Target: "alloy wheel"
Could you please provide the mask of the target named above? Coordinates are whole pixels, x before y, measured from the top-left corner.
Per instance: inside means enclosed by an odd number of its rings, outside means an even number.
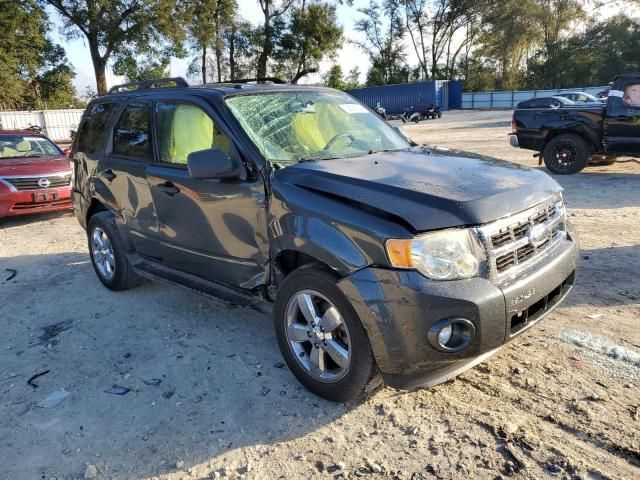
[[[107,280],[111,280],[115,274],[115,258],[112,245],[107,235],[103,229],[97,226],[93,231],[91,237],[91,252],[96,266],[100,274]]]
[[[319,292],[312,290],[302,290],[291,297],[288,303],[286,311],[286,334],[289,345],[297,361],[312,378],[325,382],[334,382],[339,380],[347,374],[351,361],[351,344],[348,329],[340,313],[333,303]]]

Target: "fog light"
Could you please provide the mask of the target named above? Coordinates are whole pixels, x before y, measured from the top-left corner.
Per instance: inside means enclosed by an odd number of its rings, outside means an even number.
[[[476,332],[476,328],[472,321],[462,318],[451,318],[439,321],[431,327],[427,335],[429,342],[437,349],[446,352],[457,352],[466,348],[473,342]]]

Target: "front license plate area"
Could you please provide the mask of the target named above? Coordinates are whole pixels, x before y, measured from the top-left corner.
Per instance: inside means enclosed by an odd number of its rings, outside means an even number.
[[[38,203],[49,202],[58,200],[58,191],[45,191],[43,192],[37,192],[33,193],[33,202]]]

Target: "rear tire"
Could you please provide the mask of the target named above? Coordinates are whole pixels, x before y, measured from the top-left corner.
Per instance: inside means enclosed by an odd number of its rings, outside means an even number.
[[[87,230],[89,251],[93,267],[99,279],[104,286],[115,291],[126,290],[139,284],[142,279],[134,272],[126,254],[124,243],[118,232],[113,216],[108,212],[98,212],[90,218]]]
[[[328,272],[319,267],[310,265],[301,267],[287,276],[279,289],[274,308],[274,323],[279,346],[285,360],[291,371],[304,386],[317,395],[331,401],[340,402],[359,400],[375,390],[381,383],[381,378],[373,356],[367,334],[351,304],[336,284],[335,278]]]
[[[560,175],[573,174],[582,170],[588,163],[590,156],[590,146],[584,138],[575,134],[563,134],[553,138],[546,146],[543,152],[544,161],[546,166],[552,173]]]

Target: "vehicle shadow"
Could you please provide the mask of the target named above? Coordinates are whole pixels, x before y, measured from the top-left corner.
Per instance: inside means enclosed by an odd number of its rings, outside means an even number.
[[[41,222],[61,217],[73,215],[73,209],[65,210],[51,212],[46,212],[21,215],[4,217],[0,217],[0,228],[7,227],[14,227],[26,225],[37,222]]]
[[[640,206],[640,168],[637,174],[631,173],[618,173],[601,171],[608,167],[591,166],[576,175],[553,175],[543,167],[537,167],[551,175],[565,190],[564,198],[568,208],[583,209],[611,209]]]
[[[567,305],[609,306],[614,305],[640,305],[640,244],[630,246],[619,246],[595,249],[585,249],[581,251],[576,285],[572,293],[567,299]]]
[[[448,127],[452,130],[462,130],[473,129],[496,128],[509,128],[511,125],[511,120],[506,121],[484,122],[480,122],[467,125]]]
[[[20,375],[10,381],[16,386],[4,392],[0,412],[0,431],[11,432],[11,441],[0,442],[0,457],[16,459],[3,467],[8,478],[44,477],[73,478],[83,475],[85,465],[92,462],[106,478],[148,478],[173,472],[182,461],[185,469],[202,464],[211,472],[222,467],[225,452],[246,446],[263,447],[295,439],[333,422],[355,406],[326,402],[310,393],[300,385],[282,362],[270,316],[250,309],[232,308],[171,287],[149,283],[128,291],[112,292],[103,287],[95,276],[88,255],[76,253],[0,258],[0,328],[3,333],[3,346],[0,350],[0,380],[10,371]],[[71,395],[53,409],[35,408],[35,404],[60,387]],[[37,380],[38,389],[27,384],[27,380],[35,371],[50,371]],[[104,392],[115,384],[130,389],[124,396]],[[9,281],[7,269],[15,270],[17,274]],[[38,431],[38,442],[33,442],[33,432]]]

